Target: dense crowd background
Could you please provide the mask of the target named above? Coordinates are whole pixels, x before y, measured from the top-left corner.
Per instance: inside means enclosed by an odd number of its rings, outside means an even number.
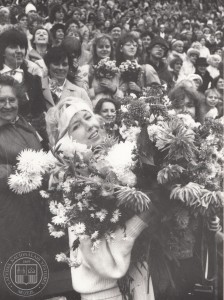
[[[39,231],[41,237],[44,225],[49,217],[43,201],[34,201],[40,196],[35,194],[31,200],[24,196],[15,196],[6,185],[7,179],[15,164],[18,153],[26,148],[49,150],[52,141],[48,138],[45,118],[46,112],[67,97],[78,97],[96,113],[108,132],[122,140],[118,132],[120,100],[129,95],[140,96],[149,87],[162,85],[176,113],[189,113],[195,121],[203,123],[206,118],[216,119],[223,117],[224,83],[223,67],[224,51],[224,5],[221,0],[152,1],[148,0],[76,0],[50,0],[46,1],[36,0],[0,0],[0,167],[1,171],[0,180],[1,196],[0,225],[0,237],[4,242],[0,249],[1,265],[10,254],[24,249],[24,245],[31,250],[40,251],[52,267],[52,272],[56,274],[60,271],[59,279],[51,283],[45,297],[56,295],[65,295],[75,300],[77,296],[72,290],[69,275],[54,264],[54,256],[62,245],[67,245],[68,241],[56,242],[48,238],[39,244]],[[189,282],[195,284],[194,277],[188,265],[189,260],[183,260]],[[178,295],[164,293],[156,299],[180,299]],[[178,292],[183,292],[181,281]],[[174,273],[178,282],[179,272]],[[52,125],[52,120],[48,120],[48,126]],[[58,138],[55,130],[55,139]]]

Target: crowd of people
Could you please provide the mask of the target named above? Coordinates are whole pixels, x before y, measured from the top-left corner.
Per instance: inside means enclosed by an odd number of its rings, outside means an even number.
[[[41,254],[52,267],[53,274],[63,272],[61,267],[55,266],[54,256],[60,248],[72,243],[72,234],[58,242],[48,237],[47,226],[49,215],[46,203],[37,192],[17,196],[8,188],[7,179],[16,164],[17,155],[25,148],[51,150],[67,133],[79,142],[93,147],[101,141],[98,132],[106,133],[122,140],[119,131],[119,112],[121,99],[134,94],[137,98],[145,88],[155,85],[164,87],[176,114],[189,113],[195,121],[203,124],[206,118],[217,119],[223,117],[224,83],[224,6],[222,1],[184,0],[180,1],[122,0],[16,0],[0,0],[0,204],[0,232],[1,244],[0,248],[1,270],[11,254],[28,249]],[[118,240],[108,248],[106,239],[98,255],[90,253],[88,241],[84,240],[81,245],[82,257],[84,261],[82,268],[73,269],[67,287],[53,289],[46,292],[45,299],[60,295],[59,299],[79,299],[79,295],[72,291],[71,285],[81,295],[82,299],[96,300],[113,299],[123,299],[116,281],[124,276],[129,267],[132,248],[137,238],[149,224],[149,213],[145,212],[131,218],[126,225],[131,241],[124,243],[122,239]],[[164,292],[163,296],[153,291],[153,276],[148,283],[148,293],[141,293],[144,289],[141,276],[131,269],[131,273],[138,283],[133,283],[133,294],[131,300],[157,300],[186,299],[186,295]],[[4,299],[15,299],[4,286],[2,274],[0,274],[0,295],[6,295]],[[209,227],[213,231],[220,231],[220,225],[213,220]],[[141,268],[144,278],[147,278],[147,267]],[[108,66],[109,76],[104,72]],[[100,75],[100,66],[103,70]],[[116,235],[120,234],[118,229]]]

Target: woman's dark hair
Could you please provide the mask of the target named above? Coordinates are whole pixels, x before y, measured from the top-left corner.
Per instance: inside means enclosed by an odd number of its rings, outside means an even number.
[[[110,44],[111,48],[111,50],[110,59],[113,60],[113,43],[111,37],[108,35],[105,34],[101,35],[99,37],[95,38],[92,45],[93,65],[97,64],[99,61],[100,60],[97,55],[96,48],[99,42],[103,40],[108,40]]]
[[[13,28],[14,29],[11,29],[7,30],[0,34],[0,70],[3,68],[4,60],[5,49],[9,46],[11,46],[15,47],[20,46],[21,48],[25,48],[26,53],[27,51],[28,45],[28,41],[26,36],[25,33]]]
[[[25,97],[25,92],[23,88],[20,83],[11,76],[2,74],[0,74],[0,86],[10,86],[13,90],[18,100],[19,104],[20,104],[24,101]]]
[[[193,101],[195,108],[195,121],[198,122],[203,123],[205,114],[205,99],[204,95],[199,92],[188,86],[183,85],[179,86],[177,85],[171,90],[169,94],[169,98],[171,102],[173,107],[178,109],[179,108],[183,107],[185,104],[185,97],[187,96],[189,99]]]
[[[183,64],[183,61],[181,57],[177,57],[173,58],[170,62],[169,65],[173,70],[175,65],[175,64],[179,63]]]
[[[113,99],[109,98],[101,98],[97,103],[94,109],[94,111],[96,114],[100,114],[100,112],[104,103],[106,102],[110,102],[110,103],[114,104],[116,111],[117,112],[120,108],[120,103]]]
[[[67,29],[68,31],[70,25],[72,24],[76,24],[79,29],[80,27],[80,25],[78,21],[74,20],[71,18],[65,23],[65,25],[64,29],[65,33],[67,33]]]
[[[70,68],[72,65],[72,59],[65,49],[60,45],[60,46],[50,48],[47,53],[44,57],[44,61],[48,69],[49,69],[50,63],[57,64],[64,61],[67,57],[68,59],[68,63]]]
[[[22,13],[17,16],[17,20],[20,21],[23,17],[27,17],[28,18],[27,14],[23,13]]]
[[[48,34],[48,48],[50,45],[50,35],[48,30],[42,26],[39,26],[35,28],[32,39],[31,40],[31,44],[34,49],[36,49],[36,44],[34,43],[35,37],[35,33],[36,35],[37,30],[41,29],[45,30]]]
[[[138,46],[136,54],[136,57],[138,57],[140,49],[139,51],[139,47],[138,40],[133,34],[130,33],[128,33],[120,37],[120,39],[118,41],[116,51],[116,60],[117,66],[120,66],[121,63],[125,61],[125,59],[122,52],[121,51],[122,46],[126,44],[128,42],[135,42]]]
[[[140,38],[141,36],[141,39],[147,36],[151,36],[150,37],[152,40],[154,38],[154,34],[153,33],[148,31],[144,31],[143,33],[142,31]]]
[[[64,9],[61,5],[57,4],[54,4],[51,8],[49,15],[49,19],[50,23],[54,23],[56,14],[58,12],[63,11],[64,15],[66,14],[65,10]]]
[[[219,75],[218,77],[214,78],[211,84],[211,89],[212,89],[216,88],[217,90],[217,84],[219,80],[219,79],[223,79],[224,81],[224,77],[223,74]]]
[[[64,25],[60,23],[55,23],[57,24],[53,25],[50,31],[53,38],[55,39],[56,37],[56,31],[60,29],[64,30],[62,31],[65,32],[65,26]]]

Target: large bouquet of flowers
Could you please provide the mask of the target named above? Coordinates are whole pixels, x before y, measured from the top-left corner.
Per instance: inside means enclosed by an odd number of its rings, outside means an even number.
[[[137,82],[141,73],[142,70],[140,65],[135,61],[132,61],[128,60],[126,61],[121,63],[119,69],[122,77],[125,82],[131,82],[129,81]]]
[[[67,136],[52,150],[53,154],[26,150],[18,156],[18,162],[16,170],[9,178],[9,185],[11,189],[17,193],[27,193],[33,190],[40,188],[42,183],[47,179],[48,183],[48,191],[40,190],[42,197],[49,198],[50,204],[50,210],[53,215],[52,224],[49,224],[49,230],[51,235],[57,238],[62,236],[66,233],[67,227],[71,229],[77,238],[74,244],[74,248],[78,247],[79,241],[87,235],[91,238],[93,251],[100,245],[100,239],[104,236],[109,239],[115,238],[114,231],[119,226],[124,226],[124,240],[125,238],[125,222],[135,213],[141,212],[149,208],[150,200],[148,196],[135,188],[137,183],[135,172],[135,167],[137,162],[136,149],[136,142],[127,141],[120,143],[113,139],[107,138],[101,145],[94,149],[89,148],[85,145],[77,143]],[[72,261],[64,255],[60,255],[56,258],[60,261],[65,261],[75,266],[79,265],[77,260]]]
[[[146,178],[141,187],[146,193],[148,183],[151,173],[155,171],[158,190],[161,196],[151,200],[156,209],[157,217],[154,224],[147,229],[142,240],[139,241],[140,247],[133,251],[133,261],[138,260],[145,241],[150,241],[150,252],[148,256],[150,268],[154,278],[154,286],[158,293],[164,293],[171,287],[175,290],[175,281],[173,277],[173,268],[169,268],[172,260],[178,267],[180,260],[192,257],[196,239],[200,219],[204,225],[213,216],[220,213],[224,206],[223,177],[223,167],[224,159],[223,138],[224,124],[223,119],[217,120],[207,119],[203,125],[194,121],[190,114],[185,113],[176,115],[162,86],[155,85],[144,90],[142,96],[138,98],[134,95],[126,96],[121,103],[121,125],[120,132],[123,138],[130,141],[137,139],[138,147],[139,163],[150,167],[140,169],[139,178]],[[147,173],[141,176],[141,169]],[[156,284],[158,278],[159,285]]]
[[[95,77],[96,75],[96,78],[100,79],[104,78],[109,79],[115,78],[114,77],[118,72],[119,70],[117,66],[116,68],[116,61],[111,61],[110,58],[106,57],[106,58],[100,60],[98,64],[93,66]]]

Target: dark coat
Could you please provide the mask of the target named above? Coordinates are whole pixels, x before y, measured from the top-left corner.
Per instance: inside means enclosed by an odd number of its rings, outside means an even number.
[[[166,65],[162,60],[157,67],[153,62],[149,60],[148,63],[149,64],[155,69],[158,75],[161,82],[165,81],[169,90],[173,85],[173,80],[172,75],[168,69],[167,63]]]
[[[213,79],[210,75],[208,71],[206,69],[205,75],[203,75],[198,71],[197,71],[194,73],[200,75],[203,81],[203,83],[198,90],[203,93],[207,90],[209,85],[213,80]]]

